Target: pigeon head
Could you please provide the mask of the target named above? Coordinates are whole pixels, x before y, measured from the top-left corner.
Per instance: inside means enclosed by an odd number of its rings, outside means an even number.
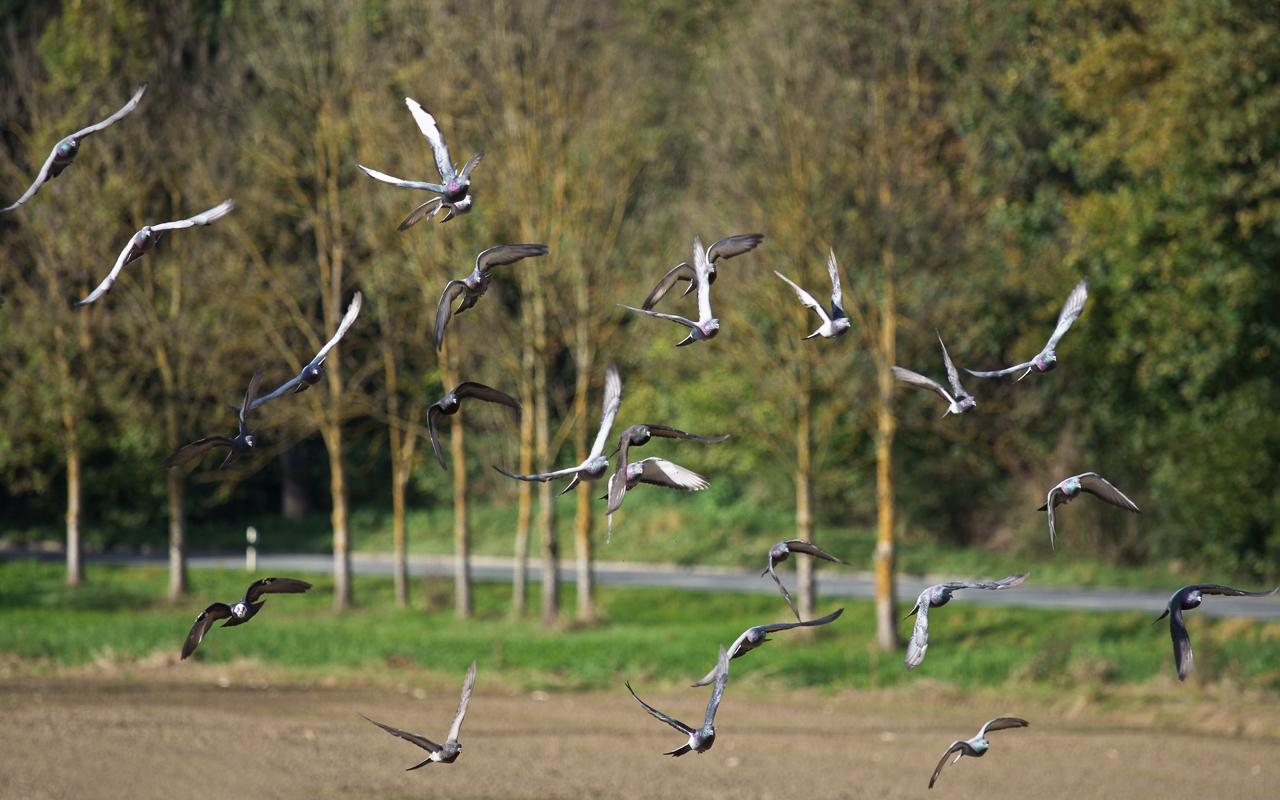
[[[153,230],[150,226],[146,226],[136,233],[132,240],[133,245],[139,249],[144,251],[148,251],[153,247],[160,237],[160,234]]]
[[[59,143],[56,148],[56,159],[62,161],[69,161],[75,157],[78,151],[79,143],[75,138],[66,138]]]
[[[244,442],[248,450],[252,450],[256,444],[256,440],[253,434],[246,434],[244,437]]]
[[[850,329],[851,325],[849,318],[845,317],[840,317],[832,320],[833,336],[839,336],[844,334]]]
[[[1065,481],[1062,485],[1062,489],[1064,493],[1070,496],[1073,496],[1079,492],[1081,488],[1081,483],[1079,479],[1074,477]]]
[[[1182,605],[1183,610],[1187,610],[1197,608],[1202,603],[1203,597],[1201,591],[1197,589],[1187,594],[1183,600]]]
[[[456,202],[452,204],[452,215],[462,215],[470,212],[472,207],[473,199],[469,194]],[[465,192],[466,188],[466,184],[464,184],[461,190]]]
[[[989,742],[985,737],[981,737],[972,743],[974,748],[978,755],[981,755],[989,749]]]
[[[697,742],[696,750],[703,751],[711,747],[715,739],[716,734],[714,727],[705,727],[696,731],[692,734],[692,738]]]
[[[1048,351],[1037,355],[1033,361],[1035,368],[1039,371],[1043,373],[1051,371],[1056,368],[1057,362],[1056,352],[1052,351]]]
[[[713,318],[704,324],[699,326],[700,331],[706,339],[714,338],[718,333],[720,328],[720,324],[719,320]]]
[[[639,462],[633,462],[635,463],[628,464],[626,470],[626,480],[629,482],[637,480],[644,472],[644,464]]]
[[[308,364],[302,371],[300,378],[302,383],[313,386],[319,382],[323,374],[321,365],[316,365]]]
[[[247,605],[242,601],[236,603],[231,609],[232,613],[238,618],[241,619],[245,618],[249,610]]]
[[[600,455],[588,462],[584,471],[591,480],[602,476],[609,466],[609,461],[607,457]]]
[[[968,395],[966,395],[958,399],[957,404],[962,412],[968,411],[974,409],[976,406],[976,399]]]
[[[931,607],[939,607],[948,603],[952,599],[953,593],[951,588],[944,586],[934,586],[930,592],[929,603]]]
[[[775,565],[778,563],[787,559],[789,555],[789,550],[786,545],[781,543],[770,550],[770,559]]]

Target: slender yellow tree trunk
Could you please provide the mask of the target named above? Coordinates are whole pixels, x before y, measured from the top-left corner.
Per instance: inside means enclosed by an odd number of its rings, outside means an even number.
[[[526,301],[522,310],[522,328],[524,334],[520,388],[522,407],[520,429],[520,474],[529,474],[533,467],[534,401],[534,352],[531,329],[530,304]],[[521,618],[526,613],[527,597],[528,545],[532,506],[532,486],[529,482],[521,481],[518,488],[518,514],[515,544],[512,598],[512,615]]]
[[[64,424],[67,434],[66,447],[67,473],[67,508],[65,516],[67,536],[66,552],[67,582],[68,586],[80,586],[83,582],[82,545],[80,525],[81,511],[81,471],[80,454],[72,420],[69,414],[64,414]]]
[[[882,250],[883,286],[879,315],[880,325],[880,357],[877,362],[878,394],[878,420],[876,438],[878,535],[875,553],[875,605],[878,645],[884,651],[898,648],[898,639],[894,592],[895,556],[895,495],[893,479],[892,446],[896,425],[892,405],[894,383],[891,368],[896,360],[896,299],[893,274],[894,254],[887,244]]]
[[[812,469],[811,428],[811,377],[807,353],[798,356],[800,376],[796,399],[797,405],[796,450],[797,456],[794,480],[796,491],[796,538],[811,542],[812,533],[811,488]],[[795,554],[799,601],[797,605],[802,619],[812,619],[816,592],[812,556],[805,554]]]
[[[577,504],[574,528],[574,538],[577,579],[577,619],[590,620],[594,618],[594,585],[592,563],[592,543],[591,539],[592,517],[590,505],[593,483],[583,482],[577,488]],[[575,350],[578,374],[575,400],[576,416],[580,423],[576,436],[579,464],[587,458],[593,438],[587,406],[591,362],[586,315],[586,277],[581,270],[578,282],[579,304],[579,319],[577,325],[577,343]]]
[[[168,470],[167,486],[169,513],[169,598],[177,600],[187,592],[187,582],[185,554],[185,529],[183,473],[177,469]]]
[[[331,473],[331,495],[333,506],[331,517],[333,532],[334,576],[335,583],[334,604],[335,611],[345,610],[352,602],[349,542],[349,513],[347,505],[347,492],[342,454],[342,428],[334,419],[328,423],[324,437],[329,457]]]
[[[396,607],[405,608],[408,602],[407,591],[407,569],[405,523],[405,490],[401,433],[398,424],[392,422],[389,432],[389,444],[392,462],[393,547],[393,580]],[[387,391],[394,391],[394,386],[390,385]]]
[[[547,352],[545,299],[541,287],[537,285],[538,272],[535,266],[532,278],[535,283],[533,303],[534,315],[535,370],[534,375],[536,454],[540,473],[550,471],[551,464],[547,385]],[[542,547],[542,613],[544,626],[554,626],[559,615],[558,572],[558,544],[555,532],[555,516],[553,488],[549,482],[539,483],[537,525]]]

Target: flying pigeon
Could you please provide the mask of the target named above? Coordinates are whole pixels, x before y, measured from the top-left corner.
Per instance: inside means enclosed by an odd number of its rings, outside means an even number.
[[[953,591],[960,589],[975,589],[998,590],[1012,588],[1022,584],[1029,573],[1010,575],[998,581],[978,583],[961,581],[942,583],[928,588],[921,593],[914,608],[903,620],[917,614],[915,626],[907,648],[907,653],[904,662],[908,671],[920,665],[924,659],[928,646],[928,611],[946,604],[951,600]]]
[[[1189,635],[1183,621],[1182,612],[1196,608],[1201,605],[1204,595],[1216,595],[1262,597],[1274,595],[1280,588],[1264,592],[1248,592],[1212,584],[1197,584],[1183,587],[1173,594],[1168,603],[1164,612],[1155,622],[1163,620],[1167,615],[1170,619],[1170,628],[1176,665],[1180,681],[1184,681],[1193,669],[1193,654]]]
[[[1047,511],[1052,548],[1056,550],[1055,537],[1055,515],[1053,509],[1074,499],[1083,491],[1093,495],[1115,506],[1140,514],[1138,507],[1110,483],[1096,473],[1090,472],[1071,477],[1059,483],[1048,492],[1046,504],[1037,510]]]
[[[476,674],[476,664],[474,660],[466,675],[458,708],[444,744],[440,745],[422,736],[385,725],[364,717],[368,721],[393,735],[408,741],[429,752],[428,758],[405,771],[415,770],[433,762],[442,763],[453,763],[460,754],[462,747],[457,740],[474,686]]]
[[[708,487],[709,483],[706,478],[674,463],[657,457],[651,457],[638,462],[627,464],[624,475],[616,472],[609,477],[608,493],[600,499],[608,498],[610,502],[606,512],[608,519],[607,543],[611,537],[612,516],[620,507],[626,493],[641,483],[645,483],[683,491],[699,491]]]
[[[707,284],[714,284],[717,275],[716,264],[719,260],[733,257],[753,250],[765,237],[761,234],[746,234],[732,236],[719,240],[704,252],[701,247],[700,240],[696,240],[695,263],[700,252],[708,263],[708,271]],[[689,281],[691,285],[684,290],[683,296],[694,290],[697,286],[695,269],[684,261],[665,275],[651,292],[642,305],[642,310],[649,311],[680,281]]]
[[[544,482],[573,474],[573,479],[560,494],[563,495],[583,481],[593,481],[602,478],[608,469],[609,461],[604,452],[611,428],[619,408],[622,395],[622,386],[619,372],[616,364],[610,364],[606,371],[605,392],[601,424],[590,454],[580,465],[549,473],[526,475],[517,475],[506,472],[495,465],[494,469],[510,478],[531,482]]]
[[[303,581],[287,578],[268,577],[254,582],[247,589],[243,599],[233,605],[217,602],[210,605],[199,614],[184,643],[181,655],[182,661],[190,656],[217,620],[227,619],[223,627],[238,626],[250,620],[260,611],[265,602],[258,599],[263,595],[273,593],[302,593],[312,588],[312,584]]]
[[[799,612],[792,598],[776,574],[775,567],[780,563],[786,560],[792,552],[809,554],[832,562],[846,565],[849,563],[822,550],[809,542],[797,538],[776,543],[770,550],[768,565],[761,574],[762,578],[766,573],[772,577],[784,597],[795,614],[798,621],[800,620]]]
[[[681,747],[664,754],[679,757],[691,751],[704,753],[713,746],[716,734],[713,723],[728,677],[729,659],[725,649],[721,644],[719,652],[718,664],[714,673],[714,687],[712,696],[707,707],[704,724],[700,729],[695,729],[656,710],[638,698],[628,682],[626,686],[638,703],[652,716],[666,723],[677,730],[689,736],[688,742]]]
[[[264,367],[260,366],[253,376],[246,392],[245,399],[239,410],[239,432],[235,437],[213,436],[201,439],[187,445],[163,461],[162,467],[166,469],[181,465],[217,447],[228,447],[231,451],[219,467],[220,469],[235,461],[239,456],[251,452],[255,445],[254,431],[248,429],[246,421],[248,410],[252,405],[264,372]]]
[[[535,244],[501,245],[488,249],[477,255],[475,268],[471,274],[462,280],[449,280],[439,301],[434,330],[434,345],[438,352],[442,347],[445,328],[454,313],[462,313],[473,306],[488,290],[492,277],[492,269],[497,266],[515,263],[527,257],[539,257],[549,252],[545,245]],[[452,310],[454,301],[461,295],[465,296],[456,312]]]
[[[970,740],[953,742],[937,765],[929,784],[929,789],[933,788],[935,782],[947,760],[953,752],[958,753],[952,762],[953,766],[962,756],[982,757],[989,750],[989,743],[985,736],[987,732],[1005,729],[1028,727],[1029,723],[1024,720],[1016,718],[998,718],[989,721],[983,725],[978,734]]]
[[[461,400],[471,398],[504,405],[520,411],[523,407],[518,401],[503,392],[475,382],[462,382],[428,409],[428,427],[435,454],[442,468],[447,469],[438,437],[437,427],[440,416],[450,416],[456,414],[461,407]]]
[[[813,296],[776,270],[775,274],[792,287],[803,305],[815,311],[821,320],[822,325],[805,339],[810,339],[820,336],[829,339],[837,338],[845,334],[850,328],[850,321],[842,306],[842,293],[835,255],[833,249],[829,255],[828,270],[832,285],[832,308],[830,314]]]
[[[266,403],[283,395],[291,389],[293,394],[297,394],[318,383],[323,375],[323,363],[334,346],[339,342],[358,316],[362,306],[362,293],[357,290],[350,304],[334,335],[302,370],[299,374],[285,383],[269,394],[254,401],[251,410],[256,409]],[[238,411],[240,406],[232,406]]]
[[[1050,372],[1057,366],[1057,357],[1055,349],[1058,343],[1081,313],[1088,295],[1088,279],[1084,278],[1075,287],[1069,295],[1062,309],[1054,332],[1043,350],[1030,361],[1001,370],[984,372],[965,369],[971,375],[982,378],[992,378],[1006,376],[1022,370],[1027,370],[1018,379],[1019,381],[1034,369],[1042,373]]]
[[[897,379],[914,386],[932,390],[948,403],[948,408],[943,417],[950,413],[961,414],[976,407],[976,400],[960,383],[958,374],[936,329],[935,330],[942,348],[947,374],[954,396],[936,381],[914,372],[897,366],[892,366],[892,372]]]
[[[628,457],[629,448],[642,446],[648,443],[652,437],[692,440],[708,443],[717,443],[728,439],[729,435],[709,437],[698,436],[665,426],[644,424],[629,426],[620,437],[619,444],[613,453],[620,453],[614,475],[619,475],[626,468],[631,467]],[[610,484],[608,514],[614,513],[621,504],[626,490],[634,487],[636,481],[651,482],[629,478],[617,484],[611,479]]]
[[[728,651],[730,660],[735,659],[759,647],[764,643],[771,640],[766,635],[775,632],[800,627],[807,627],[825,625],[837,619],[843,612],[843,607],[827,616],[807,622],[771,624],[752,627],[740,635]],[[697,687],[709,684],[714,680],[717,673],[718,666],[692,686]]]
[[[719,333],[720,321],[712,316],[709,298],[710,277],[712,266],[699,238],[695,237],[695,267],[693,279],[697,289],[699,316],[696,322],[677,315],[664,314],[643,308],[639,309],[621,304],[625,308],[643,313],[651,316],[676,322],[691,329],[687,337],[675,346],[684,346],[697,341],[709,340]]]
[[[124,267],[152,250],[164,232],[170,230],[177,230],[199,226],[206,226],[226,215],[235,208],[235,201],[228,199],[217,206],[202,213],[187,219],[150,226],[145,226],[131,237],[129,242],[120,254],[111,272],[86,298],[76,303],[77,306],[82,306],[93,302],[110,291]]]
[[[442,184],[404,180],[358,165],[359,169],[375,180],[400,187],[434,192],[440,195],[427,201],[416,209],[399,225],[398,230],[403,231],[425,218],[431,218],[444,207],[449,209],[442,222],[448,221],[455,216],[469,213],[472,207],[473,198],[468,194],[470,185],[470,174],[484,156],[484,150],[477,152],[459,172],[451,159],[447,147],[433,117],[414,100],[406,97],[406,103],[421,131],[431,145]]]
[[[60,175],[75,159],[82,141],[91,134],[104,130],[122,119],[135,109],[146,90],[147,85],[143,84],[129,101],[120,109],[103,121],[83,129],[61,140],[54,148],[43,165],[33,184],[15,203],[0,210],[1,213],[15,209],[30,200],[44,183]]]

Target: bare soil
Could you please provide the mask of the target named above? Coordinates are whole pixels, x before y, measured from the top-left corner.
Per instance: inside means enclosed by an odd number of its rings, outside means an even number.
[[[683,736],[644,713],[624,691],[544,694],[485,684],[483,671],[460,738],[465,750],[456,763],[406,772],[425,752],[370,725],[359,714],[442,741],[456,708],[458,687],[424,676],[417,685],[273,685],[266,676],[203,668],[178,680],[98,674],[0,677],[0,798],[184,798],[563,798],[690,798],[760,800],[839,798],[1196,798],[1280,798],[1280,704],[1273,695],[1190,699],[1191,687],[1171,687],[1150,697],[1100,703],[1084,697],[1039,701],[918,686],[906,691],[824,693],[815,691],[769,692],[759,686],[729,687],[717,719],[720,734],[711,752],[670,759],[661,754],[682,744]],[[951,741],[972,736],[984,721],[997,716],[1024,716],[1032,727],[993,733],[990,753],[945,768],[934,791],[926,788],[934,766]],[[709,689],[658,689],[641,683],[634,688],[647,703],[695,725],[703,716]]]

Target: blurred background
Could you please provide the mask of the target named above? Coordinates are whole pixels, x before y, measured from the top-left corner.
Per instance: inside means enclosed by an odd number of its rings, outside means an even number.
[[[7,205],[25,190],[57,140],[117,110],[143,82],[150,88],[135,114],[87,141],[73,165],[19,210],[0,216],[0,540],[7,549],[58,548],[74,533],[86,550],[236,550],[254,524],[263,550],[329,551],[337,535],[357,550],[452,553],[458,497],[466,503],[471,552],[536,557],[551,545],[596,558],[757,565],[767,544],[799,533],[869,569],[879,522],[897,539],[899,569],[982,571],[1049,556],[1041,504],[1055,482],[1086,470],[1104,474],[1144,510],[1141,517],[1087,500],[1062,513],[1056,561],[1086,583],[1100,566],[1253,581],[1280,575],[1280,6],[1263,0],[863,0],[859,2],[433,2],[85,0],[38,4],[0,0],[0,196]],[[578,464],[595,436],[605,366],[617,360],[626,389],[617,427],[646,421],[733,439],[722,445],[651,445],[636,458],[660,454],[711,478],[711,489],[689,496],[644,489],[628,498],[606,547],[601,483],[560,499],[496,474]],[[759,250],[722,263],[712,299],[723,330],[716,340],[676,351],[680,328],[624,310],[702,242],[751,231],[766,234]],[[294,375],[328,337],[357,289],[365,307],[314,389],[255,411],[259,448],[224,471],[211,458],[169,473],[158,464],[186,441],[236,430],[233,410],[258,364],[266,391]],[[1091,283],[1085,312],[1058,348],[1061,369],[1021,381],[965,378],[977,412],[941,420],[937,397],[883,380],[892,363],[944,379],[935,327],[958,365],[991,370],[1031,358],[1046,342],[1067,294],[1083,276]],[[457,163],[482,149],[471,215],[398,233],[396,224],[427,196],[369,180],[356,164],[409,179],[437,180],[431,153],[403,103],[408,95],[433,112]],[[514,241],[547,243],[551,255],[500,268],[486,299],[451,322],[444,354],[429,345],[436,304],[447,279],[465,276],[481,249]],[[170,233],[97,303],[77,309],[137,228],[202,212],[230,196],[239,207],[214,226]],[[425,408],[459,380],[479,380],[524,400],[524,415],[477,403],[442,425],[447,473],[424,442]],[[835,251],[854,328],[843,340],[803,340],[818,324],[773,269],[827,300],[827,252]],[[670,296],[659,310],[689,314],[694,302]]]

